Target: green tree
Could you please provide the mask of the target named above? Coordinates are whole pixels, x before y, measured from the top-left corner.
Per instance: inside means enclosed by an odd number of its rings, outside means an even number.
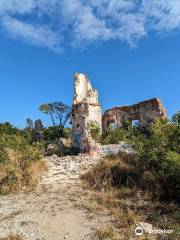
[[[53,104],[49,103],[50,104],[42,104],[39,108],[40,111],[50,116],[53,126],[57,125],[55,123],[54,113],[56,113],[54,111]]]
[[[53,103],[52,103],[54,111],[56,115],[56,119],[57,117],[59,121],[59,127],[60,125],[63,129],[64,128],[67,122],[70,118],[71,112],[71,107],[70,107],[62,102],[55,102]]]
[[[180,125],[180,111],[177,112],[177,113],[172,116],[172,122],[176,123],[176,124]]]
[[[39,110],[44,113],[50,116],[52,121],[53,125],[54,126],[58,125],[59,126],[63,129],[65,126],[67,122],[70,118],[71,112],[71,108],[67,105],[62,102],[52,102],[54,103],[42,104],[39,108]],[[56,119],[58,119],[58,123],[56,123]]]
[[[29,129],[33,129],[34,128],[34,124],[32,119],[28,118],[26,120],[26,128]]]
[[[22,131],[22,135],[26,138],[29,143],[30,144],[32,144],[33,143],[35,138],[34,127],[34,123],[32,119],[28,118],[26,120],[26,128]]]

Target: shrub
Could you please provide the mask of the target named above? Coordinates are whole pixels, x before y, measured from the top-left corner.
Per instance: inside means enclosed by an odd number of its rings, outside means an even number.
[[[21,135],[26,139],[29,144],[33,144],[35,141],[35,130],[34,129],[26,128],[22,131],[21,130]]]
[[[44,130],[44,140],[50,142],[58,142],[58,141],[60,137],[65,138],[70,138],[71,136],[71,129],[69,128],[62,128],[62,126],[54,126],[52,127],[52,126],[45,129]]]
[[[157,236],[157,239],[178,239],[179,235],[178,229],[179,223],[179,205],[178,205],[180,194],[180,126],[177,122],[171,122],[159,120],[147,126],[135,126],[124,129],[109,130],[104,137],[103,141],[109,143],[111,139],[116,143],[120,138],[116,132],[123,132],[122,138],[126,139],[135,151],[134,155],[121,153],[115,156],[107,157],[93,167],[86,173],[82,177],[95,191],[93,200],[97,203],[96,209],[100,206],[102,212],[103,206],[114,217],[117,227],[121,229],[122,236],[127,234],[127,239],[134,239],[129,230],[134,228],[138,221],[148,222],[160,228],[174,229],[174,233],[167,236]],[[114,139],[114,132],[116,137]]]
[[[91,121],[88,125],[89,130],[91,135],[94,140],[99,141],[100,136],[101,132],[100,127],[98,123],[99,122],[93,121]]]
[[[180,126],[177,124],[170,123],[166,121],[157,120],[156,122],[148,126],[145,130],[141,131],[139,127],[138,128],[134,127],[126,132],[125,136],[136,152],[136,156],[133,156],[134,160],[132,158],[128,159],[121,155],[119,155],[113,158],[109,158],[105,161],[95,167],[93,171],[86,177],[91,180],[91,184],[99,188],[109,185],[118,187],[124,185],[128,186],[135,185],[142,188],[142,189],[150,192],[153,198],[163,200],[172,200],[179,201],[180,191],[180,140]],[[109,133],[110,139],[114,139],[114,133],[119,137],[118,133],[124,133],[124,130],[118,129],[120,130],[113,130]]]
[[[51,127],[53,126],[49,127],[45,129],[44,130],[44,140],[47,141],[51,142],[54,141],[58,140],[59,138],[63,136],[63,131],[62,127],[56,126]]]
[[[5,122],[7,123],[0,123],[0,135],[8,135],[6,134],[10,135],[15,134],[18,132],[19,132],[19,130],[11,125],[9,122]]]
[[[130,186],[134,185],[137,181],[138,177],[138,175],[135,170],[135,165],[128,163],[131,162],[134,157],[133,155],[129,155],[128,157],[123,154],[120,154],[116,156],[111,156],[104,159],[98,164],[93,167],[91,171],[87,172],[83,177],[84,179],[88,180],[89,184],[96,189],[100,190],[103,189],[110,189],[111,187]]]
[[[176,123],[176,124],[180,125],[180,111],[178,112],[172,116],[172,122]]]
[[[163,200],[168,199],[175,200],[179,200],[180,192],[180,153],[180,126],[163,121],[157,120],[154,124],[150,125],[149,130],[149,136],[142,135],[133,139],[134,147],[137,152],[136,172],[137,170],[140,176],[139,183],[143,188],[151,191],[154,196],[158,197]]]
[[[25,137],[18,135],[4,135],[0,137],[0,142],[1,146],[0,151],[0,193],[5,194],[10,192],[14,192],[19,190],[25,186],[31,190],[37,183],[39,178],[39,174],[44,168],[44,163],[41,159],[41,148],[36,145],[30,145]]]
[[[127,136],[127,132],[123,129],[110,129],[112,128],[109,129],[102,134],[101,139],[101,143],[104,144],[116,144],[120,141],[122,141],[126,140]]]
[[[63,132],[64,138],[69,139],[71,138],[72,134],[72,129],[67,127],[63,129]]]

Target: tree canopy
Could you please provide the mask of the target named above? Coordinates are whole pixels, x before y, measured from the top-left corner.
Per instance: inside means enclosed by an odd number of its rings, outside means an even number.
[[[54,103],[42,104],[39,108],[39,110],[44,113],[50,116],[53,126],[59,126],[63,128],[64,128],[70,118],[71,111],[71,107],[62,102],[52,102]]]

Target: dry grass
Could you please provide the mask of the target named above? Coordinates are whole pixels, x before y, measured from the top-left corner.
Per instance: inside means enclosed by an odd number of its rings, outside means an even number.
[[[9,149],[6,149],[7,156],[7,160],[2,164],[0,164],[0,194],[14,193],[20,190],[24,187],[26,187],[26,189],[31,190],[36,186],[39,180],[41,172],[46,169],[45,162],[40,159],[36,160],[38,161],[25,160],[26,156],[22,155],[21,152],[11,149],[7,148]]]
[[[113,228],[106,226],[104,227],[103,227],[99,229],[97,229],[97,230],[93,237],[93,240],[119,240],[118,234],[113,230]]]
[[[136,173],[134,173],[133,164],[128,164],[134,160],[126,158],[126,159],[109,157],[109,158],[105,159],[100,163],[93,167],[90,171],[83,175],[82,179],[84,180],[84,188],[90,190],[89,201],[86,201],[86,209],[87,209],[98,214],[103,212],[112,216],[114,220],[114,227],[118,229],[124,237],[123,239],[136,239],[134,232],[137,222],[146,222],[163,229],[174,229],[174,233],[171,235],[169,234],[165,236],[147,236],[145,239],[175,240],[179,238],[179,230],[178,230],[180,219],[180,210],[178,205],[174,203],[161,202],[152,200],[150,193],[139,188],[133,183],[133,175],[136,179]],[[102,238],[98,239],[106,239],[102,233]]]
[[[24,240],[20,237],[22,236],[16,235],[10,235],[4,238],[0,238],[0,240]]]

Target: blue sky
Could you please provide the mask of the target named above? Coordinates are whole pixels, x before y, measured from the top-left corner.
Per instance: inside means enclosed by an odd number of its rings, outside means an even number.
[[[104,110],[114,106],[133,104],[140,101],[154,97],[159,97],[163,102],[170,116],[180,109],[180,96],[179,92],[180,86],[180,0],[174,0],[96,0],[90,1],[78,0],[0,0],[0,81],[1,85],[0,104],[0,122],[9,121],[20,127],[24,126],[27,117],[34,119],[42,118],[45,124],[50,124],[48,118],[39,112],[38,108],[40,104],[52,101],[62,101],[71,105],[73,94],[73,73],[78,72],[85,72],[89,77],[94,87],[99,89],[100,101]]]

